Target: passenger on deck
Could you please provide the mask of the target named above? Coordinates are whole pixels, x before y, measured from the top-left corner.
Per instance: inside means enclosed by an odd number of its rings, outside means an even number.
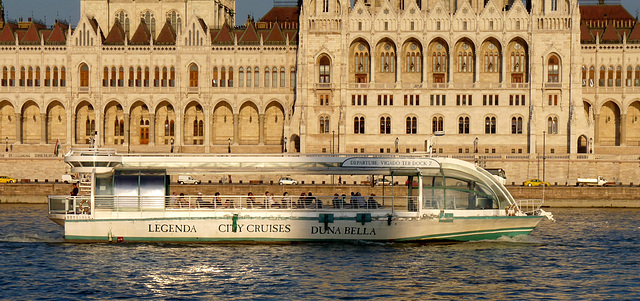
[[[184,195],[184,193],[180,193],[180,195],[177,202],[179,208],[188,208],[188,204],[185,200]]]
[[[301,193],[299,198],[298,199],[297,204],[297,208],[305,208],[306,200],[306,195],[303,191],[303,193]]]
[[[381,206],[380,205],[375,199],[374,200],[375,194],[371,194],[367,202],[367,208],[370,209],[377,209]]]
[[[341,203],[343,207],[344,208],[351,208],[346,202],[346,194],[342,194],[341,199]]]
[[[355,196],[354,192],[351,192],[350,194],[350,198],[349,203],[350,201],[351,208],[357,208],[357,200]]]
[[[366,208],[367,206],[366,200],[365,200],[364,196],[362,196],[360,192],[357,192],[355,197],[356,199],[357,204],[357,208]]]
[[[281,200],[282,206],[285,208],[294,208],[294,205],[292,201],[291,197],[290,197],[288,192],[284,192],[283,196]]]
[[[220,193],[218,192],[217,191],[214,195],[214,206],[217,208],[222,207],[222,201],[220,197]]]
[[[76,183],[73,183],[72,187],[73,187],[71,192],[70,195],[73,196],[77,196],[79,191],[79,190]]]
[[[209,207],[209,203],[208,205],[203,199],[202,194],[200,191],[196,200],[196,207],[199,208],[204,208]]]
[[[246,202],[248,208],[253,208],[257,205],[253,194],[252,192],[249,192],[247,197]]]
[[[178,199],[177,194],[176,192],[173,192],[169,199],[169,207],[172,208],[176,208],[180,206],[177,203]]]
[[[311,192],[310,191],[307,195],[307,198],[305,200],[305,208],[313,208],[315,204],[316,198],[314,197],[313,196]]]
[[[277,203],[274,198],[272,194],[267,191],[266,193],[265,191],[265,206],[267,206],[267,208],[280,208],[280,204]]]
[[[340,197],[338,193],[335,193],[334,196],[333,201],[332,199],[333,208],[338,209],[343,208],[343,205]]]

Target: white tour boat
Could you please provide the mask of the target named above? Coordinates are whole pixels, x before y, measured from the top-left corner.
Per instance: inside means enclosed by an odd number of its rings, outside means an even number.
[[[451,158],[433,158],[423,155],[349,157],[340,155],[260,155],[118,154],[114,149],[73,149],[65,157],[73,172],[83,174],[85,180],[80,183],[87,192],[84,196],[49,196],[49,214],[51,219],[64,227],[64,239],[75,242],[187,242],[191,243],[252,242],[352,241],[357,240],[389,242],[455,241],[477,240],[529,234],[543,218],[553,219],[551,214],[540,209],[542,202],[517,203],[501,183],[485,170],[471,163]],[[171,194],[170,175],[186,174],[265,174],[357,176],[373,176],[391,178],[391,185],[379,187],[389,195],[361,196],[273,196],[221,195],[175,196]],[[406,179],[406,185],[393,184],[397,178]]]

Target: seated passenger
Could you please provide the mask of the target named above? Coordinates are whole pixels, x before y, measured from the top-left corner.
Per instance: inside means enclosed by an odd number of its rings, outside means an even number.
[[[174,191],[170,197],[169,202],[169,207],[171,208],[175,208],[179,207],[178,202],[177,204],[178,200],[177,193],[175,192]]]
[[[196,206],[199,208],[203,208],[209,207],[203,199],[202,197],[202,193],[200,191],[196,200]]]
[[[284,192],[283,196],[281,200],[281,203],[284,208],[293,208],[294,206],[294,205],[291,198],[288,193],[289,192]]]
[[[279,204],[274,200],[273,195],[267,191],[266,193],[265,191],[265,206],[268,208],[280,208],[280,204]]]
[[[297,208],[305,208],[306,200],[306,195],[303,191],[303,193],[301,193],[299,198],[298,199],[297,204]]]
[[[367,202],[367,208],[370,209],[377,209],[381,206],[380,205],[375,199],[374,200],[375,194],[371,194]]]
[[[220,197],[220,193],[218,192],[215,193],[214,202],[214,206],[217,207],[215,208],[222,207],[222,202]]]
[[[184,197],[184,193],[180,193],[180,195],[177,202],[179,208],[188,208],[188,202],[186,202]]]
[[[314,197],[313,196],[311,192],[310,191],[307,195],[307,198],[305,200],[305,208],[313,208],[315,204],[316,198]]]
[[[357,192],[355,198],[356,196],[357,208],[367,208],[367,203],[364,197],[365,196],[361,196],[360,192]]]
[[[343,208],[342,202],[340,197],[338,193],[335,193],[334,196],[333,201],[332,199],[333,208],[338,209]]]
[[[257,205],[253,194],[252,192],[249,192],[246,200],[247,208],[253,208]]]

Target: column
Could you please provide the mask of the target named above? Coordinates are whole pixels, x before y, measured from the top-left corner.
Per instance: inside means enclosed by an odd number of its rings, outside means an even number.
[[[45,113],[40,113],[41,125],[41,134],[40,143],[43,144],[47,144],[47,114]]]
[[[394,82],[398,83],[402,83],[402,67],[401,69],[402,63],[400,58],[399,60],[399,55],[400,55],[396,50],[395,67],[396,81]],[[405,57],[405,61],[406,63],[406,59]]]
[[[131,127],[130,126],[130,122],[129,117],[130,117],[128,113],[125,113],[124,116],[125,135],[124,140],[125,138],[125,144],[130,146],[130,138],[131,134],[130,131]]]
[[[238,144],[239,134],[239,114],[235,113],[234,115],[233,113],[233,144],[236,145]]]
[[[619,123],[620,129],[620,134],[619,145],[622,146],[626,146],[627,128],[626,130],[627,118],[627,114],[621,114],[620,117],[620,125]]]
[[[175,130],[174,135],[175,133],[174,148],[174,152],[177,152],[181,149],[178,147],[183,145],[182,140],[183,135],[182,130],[183,126],[182,125],[182,117],[181,113],[178,113],[178,111],[174,110],[176,119],[175,122]]]
[[[204,141],[203,143],[205,147],[205,152],[208,153],[210,152],[211,142],[211,137],[210,132],[212,127],[211,124],[211,115],[206,113],[209,110],[207,110],[203,108],[203,112],[205,112],[204,116]]]
[[[259,114],[259,145],[264,145],[265,128],[265,114]]]
[[[67,140],[67,144],[71,147],[74,143],[75,145],[75,120],[76,116],[72,111],[71,114],[68,118],[68,130],[67,135],[68,139]]]
[[[501,76],[500,81],[502,83],[510,83],[510,80],[507,80],[506,77],[506,71],[507,73],[506,66],[506,58],[509,57],[505,55],[506,53],[506,49],[505,45],[502,45],[502,50],[500,54],[500,72]]]
[[[376,59],[373,53],[374,52],[371,52],[370,59],[370,65],[369,69],[370,79],[370,83],[375,83],[375,65]]]
[[[16,133],[15,144],[22,144],[22,126],[23,128],[22,114],[20,113],[15,113],[16,127]]]
[[[149,113],[149,124],[150,122],[149,130],[149,134],[150,138],[149,143],[150,146],[155,146],[155,142],[156,138],[155,133],[156,124],[155,117],[155,113]]]
[[[600,120],[600,115],[601,114],[597,113],[593,115],[595,116],[594,126],[594,144],[598,144],[600,143],[599,136],[600,124],[599,126]]]
[[[95,122],[98,126],[100,130],[98,134],[102,146],[106,145],[106,135],[107,137],[106,128],[106,123],[105,114],[103,113],[98,114],[100,120]]]

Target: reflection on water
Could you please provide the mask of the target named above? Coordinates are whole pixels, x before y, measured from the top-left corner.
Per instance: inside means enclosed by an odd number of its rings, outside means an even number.
[[[531,235],[487,241],[447,244],[327,243],[274,245],[96,244],[70,244],[63,241],[61,228],[46,218],[46,205],[0,205],[0,253],[3,257],[0,266],[0,299],[67,298],[71,299],[158,298],[202,299],[230,297],[236,299],[342,299],[523,299],[542,298],[565,299],[640,299],[639,253],[640,210],[620,209],[553,209],[557,223],[543,222]]]

